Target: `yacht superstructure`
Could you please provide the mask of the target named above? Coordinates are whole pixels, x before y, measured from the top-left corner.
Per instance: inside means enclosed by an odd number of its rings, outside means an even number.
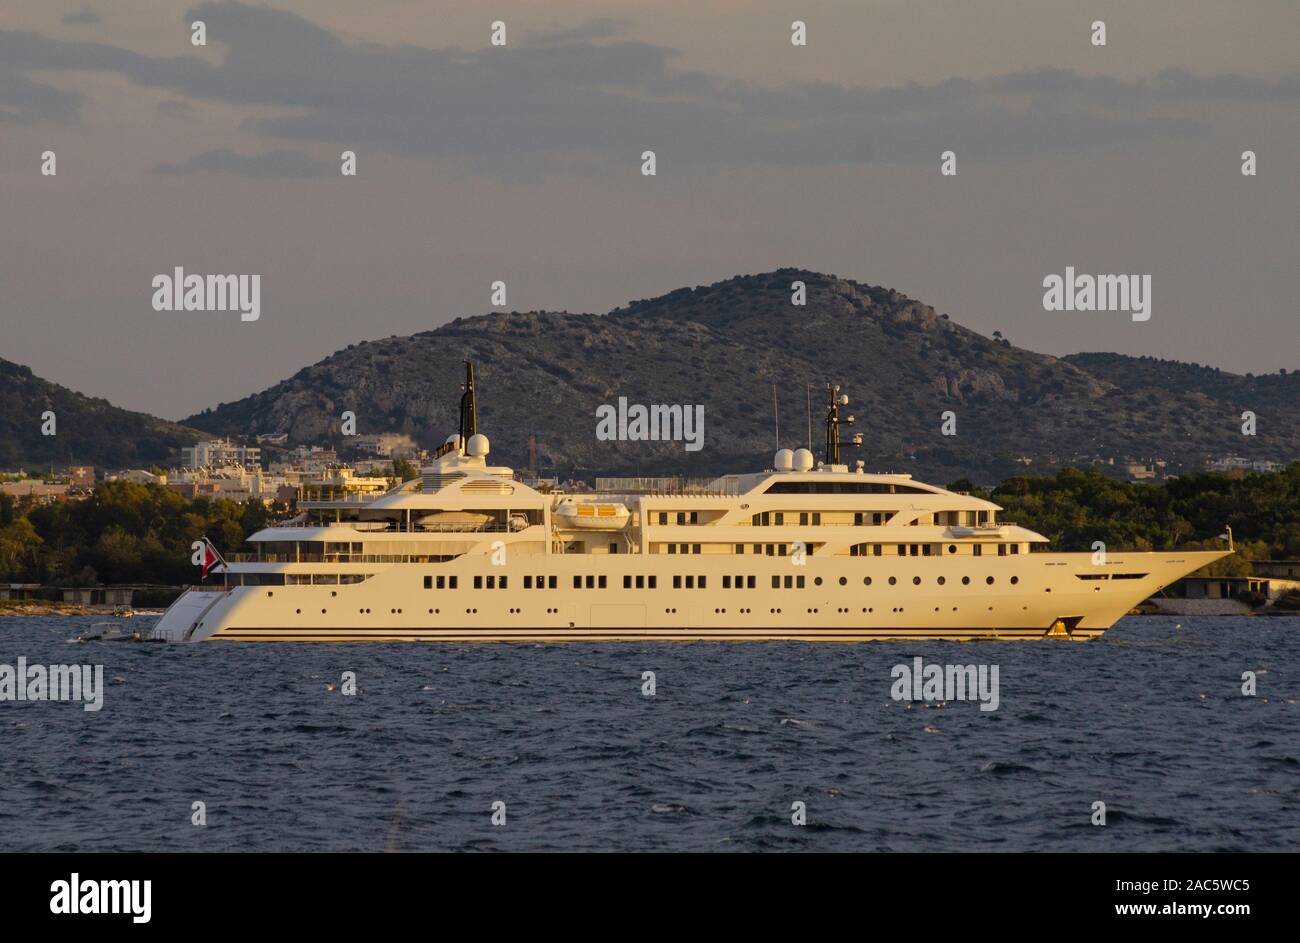
[[[872,474],[840,463],[840,396],[832,389],[825,460],[818,464],[809,449],[779,450],[770,470],[719,477],[701,488],[642,478],[607,493],[545,493],[516,480],[511,469],[489,464],[489,439],[478,431],[473,367],[468,363],[459,427],[416,478],[377,496],[321,495],[298,503],[298,516],[251,535],[252,553],[228,557],[220,589],[186,592],[164,615],[154,632],[169,641],[339,641],[796,640],[1093,638],[1157,590],[1231,552],[1056,553],[1045,550],[1046,537],[997,518],[997,504],[893,474]]]

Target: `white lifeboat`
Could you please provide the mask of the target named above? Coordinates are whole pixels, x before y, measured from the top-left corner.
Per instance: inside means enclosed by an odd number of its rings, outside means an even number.
[[[632,515],[626,505],[621,502],[577,502],[570,498],[560,502],[554,511],[560,526],[575,529],[612,531],[624,529]]]
[[[443,511],[424,515],[416,519],[415,523],[421,530],[445,532],[473,532],[483,530],[493,518],[491,514],[471,511]]]

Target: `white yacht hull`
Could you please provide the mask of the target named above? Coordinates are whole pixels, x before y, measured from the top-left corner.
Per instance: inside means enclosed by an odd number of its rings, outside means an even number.
[[[788,558],[758,556],[544,555],[513,557],[511,567],[493,567],[488,557],[464,557],[446,564],[346,565],[306,564],[274,567],[276,573],[367,572],[365,582],[339,585],[236,586],[226,591],[186,593],[166,612],[154,632],[168,641],[380,642],[403,641],[492,642],[770,640],[853,642],[880,639],[1022,639],[1058,636],[1084,640],[1100,635],[1134,606],[1168,584],[1226,555],[1222,552],[1115,553],[1100,567],[1085,553],[1035,553],[1011,556],[810,558],[806,565],[794,566]],[[425,589],[425,576],[456,576],[459,589]],[[624,588],[623,575],[645,577],[656,576],[656,589]],[[523,588],[524,574],[531,578],[556,576],[556,589]],[[505,574],[509,588],[473,589],[475,576],[498,579]],[[705,580],[706,588],[672,589],[674,575]],[[573,588],[575,576],[584,587],[589,576],[606,579],[606,588]],[[745,577],[744,588],[723,588],[724,578]],[[804,588],[784,588],[786,577],[803,577]]]

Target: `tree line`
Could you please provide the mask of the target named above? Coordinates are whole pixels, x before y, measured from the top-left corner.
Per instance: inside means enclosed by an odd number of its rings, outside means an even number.
[[[1118,481],[1095,470],[1065,469],[1052,476],[1021,475],[1006,479],[990,492],[981,490],[962,480],[949,487],[992,500],[1004,508],[1001,517],[1043,534],[1058,551],[1091,551],[1096,540],[1112,550],[1214,549],[1224,545],[1216,536],[1231,525],[1239,554],[1213,565],[1212,576],[1247,573],[1246,559],[1300,559],[1300,462],[1278,473],[1202,473],[1156,483]],[[35,582],[53,586],[141,583],[179,585],[195,581],[196,571],[190,561],[192,543],[207,535],[223,553],[237,552],[248,536],[290,512],[287,506],[198,497],[189,499],[166,487],[117,481],[101,483],[89,499],[42,504],[32,498],[0,494],[0,582]]]

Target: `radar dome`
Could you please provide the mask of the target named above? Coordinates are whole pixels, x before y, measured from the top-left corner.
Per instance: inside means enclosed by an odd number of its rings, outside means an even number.
[[[467,451],[470,456],[479,457],[488,455],[489,449],[489,440],[484,434],[475,434],[468,439]]]
[[[782,448],[775,453],[774,464],[775,470],[779,472],[788,472],[792,470],[793,464],[793,452],[789,449]]]
[[[796,471],[805,472],[811,470],[814,464],[814,458],[813,454],[809,449],[801,448],[794,452],[793,458],[794,468]]]

